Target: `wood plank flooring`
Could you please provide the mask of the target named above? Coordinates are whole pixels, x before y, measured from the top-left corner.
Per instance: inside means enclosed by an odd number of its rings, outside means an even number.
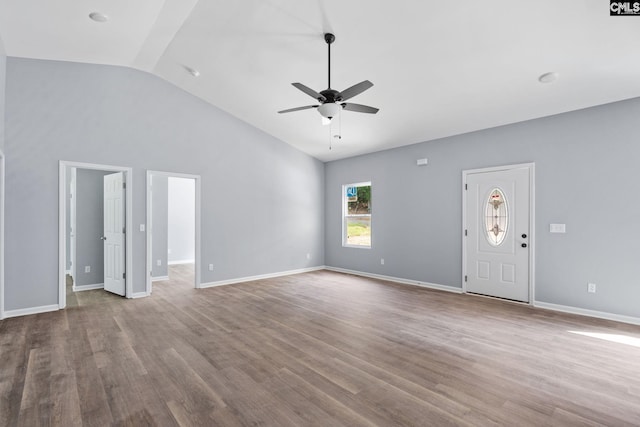
[[[152,297],[128,301],[100,290],[75,293],[74,306],[58,311],[0,321],[0,426],[147,426],[466,426],[599,426],[640,425],[640,327],[535,309],[517,304],[466,295],[458,295],[324,271],[200,290],[193,289],[192,269],[176,265],[170,282],[154,282]],[[630,345],[575,333],[598,333],[602,337],[628,337]]]

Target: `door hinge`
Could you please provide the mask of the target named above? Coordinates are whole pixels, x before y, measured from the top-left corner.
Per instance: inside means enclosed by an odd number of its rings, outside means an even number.
[[[126,279],[126,273],[123,273],[122,276],[123,279]]]
[[[468,190],[468,186],[465,182],[465,190]]]
[[[123,227],[122,232],[124,234],[126,234],[126,227]]]
[[[467,229],[465,229],[464,234],[466,237],[468,234],[468,233]]]
[[[123,182],[122,184],[122,188],[125,189],[126,189],[126,182]]]
[[[465,282],[467,282],[467,276],[466,274],[464,278]]]

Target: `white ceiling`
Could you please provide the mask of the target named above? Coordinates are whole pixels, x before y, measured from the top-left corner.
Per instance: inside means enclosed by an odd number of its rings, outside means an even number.
[[[478,1],[380,0],[99,0],[0,0],[0,37],[8,56],[120,65],[148,71],[321,160],[332,160],[640,96],[640,17],[609,17],[608,3],[598,0]],[[290,85],[298,81],[318,91],[327,87],[327,52],[323,32],[334,32],[337,41],[332,45],[332,88],[341,90],[368,78],[375,86],[349,101],[381,108],[377,115],[342,111],[341,127],[323,126],[315,109],[277,115],[281,109],[314,104],[314,100]],[[550,85],[537,82],[541,73],[557,72],[560,78]],[[87,17],[96,10],[109,16],[109,22],[97,23]],[[342,139],[329,150],[331,135],[341,131]],[[184,66],[199,70],[200,77],[191,77]]]

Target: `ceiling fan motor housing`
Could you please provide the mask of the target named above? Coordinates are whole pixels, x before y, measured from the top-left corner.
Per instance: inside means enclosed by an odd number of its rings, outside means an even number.
[[[340,92],[337,91],[329,88],[320,92],[320,94],[324,97],[324,101],[321,97],[317,99],[321,102],[327,103],[338,102],[342,101],[342,97],[340,93]]]

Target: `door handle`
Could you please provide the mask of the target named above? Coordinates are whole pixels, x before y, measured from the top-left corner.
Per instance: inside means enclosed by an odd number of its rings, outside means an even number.
[[[522,248],[526,248],[527,246],[527,244],[526,243],[522,243],[521,246]]]
[[[101,236],[100,239],[103,240],[107,240],[107,237],[105,236]]]

